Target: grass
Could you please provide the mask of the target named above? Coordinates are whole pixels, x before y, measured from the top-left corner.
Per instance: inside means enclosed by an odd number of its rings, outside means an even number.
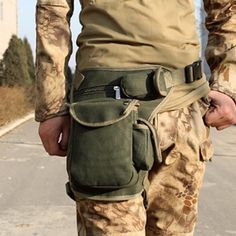
[[[33,88],[13,87],[0,87],[0,126],[2,126],[12,121],[25,115],[32,110],[33,110]]]

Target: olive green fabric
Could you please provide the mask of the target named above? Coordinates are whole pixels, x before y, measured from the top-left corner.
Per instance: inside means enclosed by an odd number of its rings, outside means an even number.
[[[145,177],[151,168],[154,161],[158,163],[162,163],[162,159],[159,147],[159,142],[156,132],[150,122],[156,114],[160,112],[178,109],[192,103],[202,97],[207,95],[209,91],[209,87],[205,77],[189,84],[184,83],[184,78],[175,79],[173,86],[161,86],[166,89],[167,96],[162,96],[158,88],[149,95],[149,87],[154,88],[153,84],[155,80],[166,85],[165,79],[171,80],[169,72],[165,78],[165,73],[158,73],[162,76],[156,76],[159,67],[150,70],[130,71],[88,71],[81,76],[80,86],[77,88],[78,83],[75,78],[71,93],[70,113],[73,118],[71,134],[70,150],[69,148],[67,170],[69,175],[72,191],[77,192],[91,199],[103,200],[110,199],[118,200],[131,198],[142,192],[145,187],[144,184]],[[140,100],[131,99],[134,94]],[[117,91],[120,93],[117,100]]]
[[[139,124],[137,112],[138,100],[128,100],[126,99],[114,100],[109,99],[93,99],[72,104],[70,108],[71,115],[74,119],[72,130],[72,140],[70,146],[68,169],[71,181],[78,191],[97,195],[98,194],[108,193],[116,196],[115,190],[126,189],[126,194],[132,195],[138,193],[132,191],[132,186],[137,185],[138,192],[142,191],[144,176],[141,170],[146,171],[150,170],[154,161],[153,150],[151,143],[151,135],[148,127],[144,124]]]
[[[145,0],[140,1],[134,0],[125,1],[113,0],[80,0],[82,6],[80,20],[83,26],[77,41],[78,46],[76,76],[79,76],[79,72],[89,69],[106,69],[111,70],[116,69],[125,70],[147,68],[160,64],[168,67],[181,68],[197,60],[199,53],[199,43],[197,38],[194,11],[194,0],[169,1]],[[74,0],[37,0],[36,19],[37,42],[36,63],[37,98],[36,103],[36,121],[43,121],[52,117],[68,114],[68,110],[65,105],[68,91],[66,72],[72,44],[71,42],[70,21],[72,14]],[[236,33],[235,29],[236,1],[220,0],[204,0],[205,8],[207,12],[206,25],[209,31],[209,38],[206,55],[209,64],[212,71],[212,88],[227,94],[236,100],[236,85],[235,81],[236,69]],[[74,12],[78,16],[80,12]]]
[[[136,68],[152,66],[160,64],[176,68],[181,68],[197,60],[199,56],[199,42],[196,30],[195,23],[194,0],[170,1],[156,1],[144,0],[140,1],[134,0],[127,1],[111,0],[82,0],[80,18],[83,28],[83,30],[79,36],[77,42],[80,48],[77,55],[78,67],[80,71],[82,71],[93,68]]]

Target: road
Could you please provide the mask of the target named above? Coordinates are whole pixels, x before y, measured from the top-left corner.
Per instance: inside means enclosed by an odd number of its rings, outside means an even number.
[[[6,135],[0,138],[0,236],[76,236],[75,209],[73,201],[66,196],[64,185],[67,179],[65,168],[65,158],[49,157],[44,151],[37,134],[37,125],[32,119]],[[200,197],[199,212],[199,219],[196,230],[195,236],[225,236],[236,235],[236,156],[236,126],[220,132],[213,131],[212,134],[215,145],[215,153],[213,161],[207,164],[207,170]]]
[[[67,178],[65,170],[65,158],[49,157],[44,151],[37,134],[37,124],[30,120],[8,134],[0,138],[0,228],[0,236],[76,236],[75,209],[73,201],[68,198],[65,193],[65,183]]]

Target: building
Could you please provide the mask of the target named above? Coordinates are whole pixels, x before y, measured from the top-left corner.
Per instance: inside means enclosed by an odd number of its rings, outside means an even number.
[[[2,58],[3,54],[7,48],[10,39],[13,34],[17,35],[17,27],[18,29],[17,20],[17,0],[0,0],[0,59]]]

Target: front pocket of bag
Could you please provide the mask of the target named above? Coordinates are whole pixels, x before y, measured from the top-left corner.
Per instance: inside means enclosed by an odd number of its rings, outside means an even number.
[[[143,170],[147,171],[150,170],[153,164],[154,159],[153,158],[154,153],[153,152],[153,146],[152,144],[150,131],[148,127],[146,125],[142,124],[134,124],[133,129],[133,159],[135,167],[139,170]]]
[[[133,130],[134,110],[124,117],[118,117],[117,121],[113,122],[106,120],[106,117],[111,117],[111,111],[109,111],[104,108],[105,104],[101,103],[101,109],[105,109],[103,114],[98,108],[96,113],[91,111],[88,115],[83,114],[86,120],[99,119],[99,125],[97,128],[95,123],[91,123],[92,126],[83,124],[83,122],[78,122],[78,120],[73,120],[70,151],[68,156],[69,162],[68,171],[72,182],[80,188],[87,187],[85,188],[102,189],[117,189],[127,187],[135,184],[138,180],[138,174],[133,164],[132,155],[133,151],[132,147],[133,139]],[[94,106],[99,106],[99,103],[94,103]],[[103,120],[106,125],[102,125],[101,120]],[[90,118],[90,115],[98,118]],[[117,115],[122,113],[116,111]],[[122,101],[120,106],[123,106]],[[113,109],[116,109],[114,105]]]

